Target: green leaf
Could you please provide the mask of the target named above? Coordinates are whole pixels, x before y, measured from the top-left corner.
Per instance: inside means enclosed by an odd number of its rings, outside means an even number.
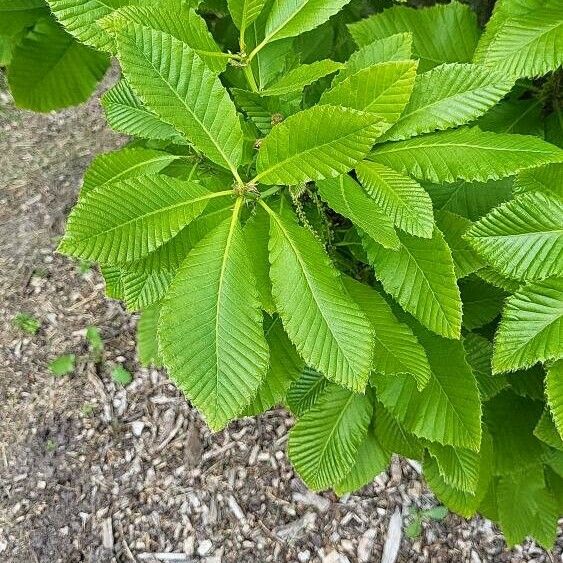
[[[290,70],[279,79],[265,89],[259,92],[261,96],[283,96],[295,92],[302,92],[303,88],[323,77],[333,73],[342,68],[345,65],[328,59],[317,61],[310,64],[304,64]]]
[[[515,179],[514,190],[517,193],[539,191],[544,193],[549,196],[555,196],[563,200],[563,163],[557,163],[535,168],[533,168],[520,172]]]
[[[114,382],[120,385],[125,386],[129,385],[132,381],[133,377],[131,373],[121,365],[117,365],[112,369],[111,373],[111,377]]]
[[[301,417],[289,434],[288,455],[300,476],[307,485],[314,490],[321,490],[338,484],[349,472],[354,464],[358,450],[367,433],[373,411],[373,405],[367,396],[353,393],[336,385],[330,385],[323,393],[316,404]]]
[[[50,372],[55,376],[59,377],[70,374],[74,371],[75,367],[75,362],[76,358],[74,354],[66,354],[58,357],[49,363],[48,367]]]
[[[339,496],[349,492],[353,492],[368,484],[378,475],[387,469],[390,461],[390,453],[383,448],[380,443],[373,430],[370,428],[366,436],[358,448],[355,461],[350,471],[335,487],[335,491]]]
[[[414,380],[410,377],[401,375],[385,376],[377,374],[370,379],[376,386],[378,398],[384,405],[405,427],[409,431],[420,437],[443,444],[478,451],[481,441],[481,404],[476,380],[465,358],[465,352],[461,341],[453,341],[444,339],[426,332],[416,331],[416,335],[426,351],[431,370],[430,380],[422,391],[417,390]]]
[[[263,97],[256,93],[236,88],[232,88],[231,93],[237,106],[257,128],[263,135],[267,135],[271,130],[273,126],[273,115],[277,113],[281,116],[282,114],[276,110],[280,109],[279,101],[273,98]]]
[[[139,318],[137,325],[137,352],[140,364],[146,367],[153,365],[159,368],[162,364],[162,360],[158,348],[157,329],[160,317],[160,306],[157,305],[143,310]]]
[[[365,193],[361,186],[352,178],[348,175],[342,175],[336,178],[317,182],[317,186],[322,198],[328,203],[333,210],[349,219],[358,227],[364,231],[374,240],[386,248],[399,249],[399,240],[395,232],[392,222],[377,203]]]
[[[257,282],[257,287],[260,298],[262,308],[266,311],[271,314],[277,310],[272,295],[272,285],[270,279],[270,270],[268,245],[270,222],[268,214],[261,208],[257,207],[253,216],[248,220],[243,229],[245,240],[250,254],[253,258],[252,263],[253,272]]]
[[[485,181],[513,175],[522,170],[551,162],[559,162],[563,160],[563,151],[553,145],[534,137],[480,131],[476,128],[460,128],[455,130],[436,133],[395,143],[387,143],[377,147],[369,156],[370,160],[383,164],[398,171],[411,175],[418,179],[437,183],[444,182],[453,182],[459,179],[471,181]]]
[[[127,4],[142,3],[144,0],[47,0],[54,15],[67,31],[80,41],[97,49],[111,51],[112,37],[98,25],[99,20],[110,14],[115,10]]]
[[[483,130],[494,131],[498,133],[514,133],[535,135],[544,138],[543,106],[541,99],[520,99],[510,98],[502,101],[494,106],[476,122],[477,126]],[[547,141],[555,143],[546,137]]]
[[[469,244],[463,237],[472,224],[468,219],[447,211],[440,211],[436,213],[436,223],[443,235],[451,251],[456,275],[458,279],[465,277],[486,265],[474,251]]]
[[[512,198],[512,178],[505,179],[483,183],[461,181],[448,184],[434,184],[424,183],[424,187],[432,199],[435,209],[453,212],[474,221],[478,219],[500,204]]]
[[[545,381],[545,391],[549,407],[556,427],[561,437],[563,438],[563,361],[559,361],[555,363],[548,369]]]
[[[452,63],[439,66],[416,77],[411,97],[398,122],[384,134],[383,139],[399,140],[434,131],[447,129],[470,122],[484,113],[502,99],[512,88],[515,79],[475,65]]]
[[[413,315],[425,326],[431,330],[448,338],[459,338],[461,327],[462,305],[456,281],[451,253],[440,231],[435,229],[432,239],[423,239],[399,232],[401,247],[398,251],[387,250],[364,237],[363,242],[368,254],[369,261],[373,266],[377,277],[381,282],[385,291],[394,297],[404,309]]]
[[[143,176],[107,184],[93,190],[78,202],[69,216],[66,233],[59,246],[59,251],[80,258],[108,264],[116,264],[138,260],[162,245],[202,212],[210,198],[215,196],[197,183],[185,182],[162,176]],[[93,216],[97,217],[97,221],[92,221]]]
[[[345,107],[377,114],[391,124],[398,120],[410,97],[413,87],[416,74],[417,63],[413,61],[393,61],[376,64],[361,70],[349,76],[330,89],[324,92],[319,103]]]
[[[251,23],[255,21],[263,10],[266,0],[228,0],[228,7],[234,23],[240,31],[240,36],[244,38],[245,31]]]
[[[404,61],[411,58],[412,46],[412,33],[400,33],[376,40],[364,46],[356,52],[352,53],[345,65],[335,77],[332,82],[333,87],[345,79],[361,70],[376,64],[392,61]]]
[[[297,225],[293,219],[270,212],[270,270],[274,301],[287,333],[308,365],[314,367],[331,380],[355,391],[362,391],[366,385],[373,358],[373,337],[369,323],[359,308],[348,296],[338,273],[320,244],[308,230]]]
[[[284,2],[275,2],[270,9],[265,28],[265,36],[264,43],[275,41],[284,38],[293,37],[317,27],[339,11],[350,0],[287,0]]]
[[[304,363],[285,333],[280,318],[266,318],[265,325],[265,334],[270,354],[268,371],[264,379],[261,383],[256,396],[246,410],[245,415],[260,414],[282,403],[292,383],[299,378],[304,368]]]
[[[95,189],[122,180],[159,173],[179,157],[165,152],[142,148],[125,148],[117,151],[98,155],[93,161],[85,174],[81,191],[81,197]]]
[[[469,7],[454,1],[450,4],[418,9],[402,6],[395,6],[382,12],[348,26],[353,38],[360,47],[379,39],[401,32],[411,32],[413,36],[413,48],[415,55],[421,59],[420,70],[426,70],[442,63],[453,62],[470,62],[479,37],[479,31],[475,14]]]
[[[543,409],[543,404],[517,395],[512,391],[508,389],[501,392],[484,404],[484,421],[492,436],[495,454],[493,461],[493,471],[495,475],[505,475],[519,472],[539,464],[547,451],[547,446],[544,445],[532,434]]]
[[[159,119],[157,115],[145,108],[141,102],[135,95],[126,81],[122,79],[112,88],[106,92],[102,98],[102,105],[105,111],[107,121],[114,130],[129,135],[149,139],[169,141],[184,142],[183,137],[170,125]]]
[[[524,194],[511,201],[500,206],[476,223],[466,234],[466,238],[477,253],[502,274],[508,277],[525,280],[541,279],[553,275],[563,275],[563,202],[557,198],[537,192]]]
[[[470,366],[476,379],[482,401],[486,402],[510,385],[504,375],[492,375],[491,361],[493,350],[493,346],[487,339],[475,333],[468,333],[463,340],[463,343],[466,354],[466,359]]]
[[[375,405],[375,415],[374,419],[375,427],[375,434],[383,448],[389,451],[403,456],[409,458],[422,458],[423,452],[422,441],[413,434],[407,431],[403,425],[379,402]]]
[[[207,66],[211,70],[218,74],[224,71],[228,60],[228,54],[222,52],[209,31],[205,20],[192,8],[178,0],[161,0],[154,5],[149,5],[148,0],[140,0],[148,5],[137,6],[132,5],[121,8],[100,22],[102,27],[111,33],[118,36],[128,24],[135,23],[171,35],[194,50]]]
[[[563,451],[563,441],[556,427],[549,408],[546,408],[543,413],[534,430],[534,434],[537,438],[551,447],[561,451]]]
[[[440,473],[439,465],[435,459],[431,456],[426,455],[424,458],[423,469],[424,476],[429,486],[438,499],[442,502],[450,509],[468,518],[475,514],[486,494],[491,480],[491,470],[493,455],[491,440],[490,436],[485,432],[483,436],[481,447],[478,458],[479,462],[478,475],[478,480],[475,493],[468,492],[454,488],[446,482]]]
[[[210,199],[204,211],[172,238],[141,259],[127,264],[128,269],[141,273],[150,273],[157,270],[165,270],[176,272],[191,249],[212,230],[232,214],[232,200],[228,198]]]
[[[159,328],[160,351],[173,381],[205,416],[210,426],[216,430],[223,428],[230,420],[238,416],[256,394],[268,368],[268,346],[263,332],[262,315],[248,254],[237,216],[240,208],[236,207],[232,217],[223,222],[206,236],[190,253],[182,265],[163,303]],[[178,315],[178,311],[190,311],[189,315]]]
[[[423,188],[413,179],[385,166],[369,161],[363,161],[356,166],[356,172],[361,183],[367,192],[382,209],[390,216],[397,227],[411,234],[426,238],[432,237],[433,227],[433,220],[432,201]]]
[[[480,459],[481,452],[477,452],[463,448],[457,448],[450,446],[444,446],[437,443],[429,443],[428,450],[431,456],[436,460],[440,474],[446,484],[456,489],[473,494],[477,491],[480,469]]]
[[[109,64],[109,60],[106,56],[78,43],[57,24],[47,19],[41,19],[15,48],[11,62],[8,77],[10,88],[15,101],[18,106],[36,111],[45,112],[82,103],[88,99],[103,76]]]
[[[168,34],[131,23],[117,36],[119,57],[125,77],[135,92],[148,108],[183,134],[198,149],[216,163],[234,172],[242,157],[243,135],[239,119],[233,103],[216,75],[189,46]]]
[[[543,468],[539,466],[507,476],[501,477],[498,487],[498,512],[501,528],[510,547],[523,541],[527,537],[531,535],[542,546],[548,550],[552,547],[556,539],[558,514],[554,498],[546,487]]]
[[[106,295],[113,299],[122,300],[124,297],[124,292],[120,267],[100,265],[100,270],[105,282]]]
[[[328,379],[314,369],[305,366],[300,375],[291,385],[286,396],[287,405],[293,414],[299,417],[312,408],[327,386],[331,385]]]
[[[375,336],[375,351],[372,369],[376,372],[386,375],[401,374],[411,374],[415,379],[419,388],[422,389],[430,379],[430,369],[424,348],[420,345],[409,326],[398,321],[387,302],[377,291],[346,276],[344,280],[346,289],[352,298],[366,315],[372,326]]]
[[[164,297],[174,277],[174,272],[167,270],[157,270],[150,272],[140,272],[136,270],[131,271],[126,268],[122,268],[121,277],[124,293],[123,299],[129,311],[143,310],[160,302]]]
[[[479,44],[475,58],[475,62],[516,77],[533,77],[543,75],[560,67],[563,63],[563,55],[560,48],[563,37],[563,8],[558,0],[537,0],[528,3],[510,0],[499,3]]]
[[[476,329],[486,325],[500,315],[505,299],[507,295],[505,291],[486,282],[475,276],[462,280],[460,284],[460,290],[463,306],[463,326],[470,330]]]
[[[363,159],[372,146],[375,139],[382,131],[385,125],[377,115],[340,107],[327,105],[313,107],[293,115],[273,128],[269,135],[263,140],[258,154],[256,183],[294,185],[310,180],[333,178],[352,169],[357,162]]]
[[[529,367],[538,362],[544,362],[548,360],[556,360],[563,357],[563,341],[560,334],[563,329],[563,278],[550,278],[545,280],[529,283],[507,299],[501,322],[495,340],[493,360],[493,369],[495,373],[510,371]]]

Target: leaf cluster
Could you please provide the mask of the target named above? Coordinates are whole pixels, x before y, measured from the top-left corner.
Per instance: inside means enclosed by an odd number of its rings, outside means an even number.
[[[557,0],[501,0],[483,31],[470,7],[456,2],[420,9],[399,5],[373,13],[361,1],[329,0],[234,0],[199,4],[180,2],[48,0],[56,19],[78,40],[118,58],[123,77],[102,99],[110,126],[134,138],[127,147],[93,160],[59,250],[77,258],[100,263],[110,297],[123,300],[130,310],[140,311],[139,344],[141,361],[165,366],[174,382],[217,431],[234,419],[284,405],[296,415],[287,450],[298,473],[311,489],[357,490],[386,468],[392,452],[421,460],[428,483],[444,506],[465,516],[480,512],[500,523],[510,545],[529,535],[548,548],[553,544],[563,496],[563,232],[563,136],[559,94],[563,56],[563,6]]]

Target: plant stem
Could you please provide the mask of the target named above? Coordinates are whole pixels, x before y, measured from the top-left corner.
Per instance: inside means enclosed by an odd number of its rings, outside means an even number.
[[[248,63],[244,68],[244,73],[250,87],[253,92],[258,92],[258,87],[255,80],[249,61]]]

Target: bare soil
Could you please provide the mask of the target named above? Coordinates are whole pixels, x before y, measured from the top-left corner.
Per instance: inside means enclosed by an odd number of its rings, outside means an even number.
[[[66,216],[75,199],[83,172],[94,155],[120,147],[125,141],[105,128],[98,101],[55,114],[37,115],[14,109],[7,94],[0,95],[0,561],[11,563],[143,561],[274,562],[286,561],[335,563],[379,561],[394,562],[562,561],[563,539],[551,554],[530,543],[508,551],[499,533],[489,522],[478,517],[468,521],[451,514],[444,521],[424,523],[421,536],[410,540],[403,531],[412,508],[428,508],[438,504],[426,488],[416,466],[396,457],[389,470],[360,492],[340,499],[329,493],[309,494],[289,465],[285,452],[287,431],[293,420],[282,410],[234,423],[225,431],[212,435],[196,412],[159,371],[140,368],[135,359],[135,319],[117,302],[105,299],[101,278],[95,270],[82,273],[78,264],[54,253]],[[46,368],[50,360],[66,352],[77,355],[74,374],[55,379]],[[84,339],[85,329],[92,324],[101,330],[105,347],[101,363],[93,358]],[[42,327],[35,336],[24,335],[11,321],[21,311],[39,318]],[[133,383],[124,388],[111,381],[110,370],[120,363],[135,375]]]

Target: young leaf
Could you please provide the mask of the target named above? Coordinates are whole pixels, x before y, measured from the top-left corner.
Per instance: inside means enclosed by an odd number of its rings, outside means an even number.
[[[340,107],[325,105],[310,108],[293,115],[273,128],[269,135],[262,141],[257,161],[257,175],[254,181],[269,184],[277,184],[296,185],[306,181],[332,178],[351,170],[357,162],[363,159],[372,146],[375,139],[382,131],[385,125],[377,115]]]
[[[400,233],[401,248],[397,251],[387,250],[364,237],[363,242],[374,270],[384,289],[396,299],[403,308],[414,316],[425,326],[434,332],[449,338],[459,338],[461,327],[462,305],[457,285],[451,253],[440,231],[435,229],[432,239],[423,239]]]
[[[262,11],[267,0],[228,0],[228,7],[234,23],[240,31],[240,36],[244,39],[245,31],[249,25],[255,21]]]
[[[378,475],[387,469],[390,461],[390,452],[386,451],[381,445],[373,430],[370,427],[366,436],[358,448],[355,461],[350,471],[335,487],[336,494],[342,495],[348,492],[353,492],[358,490],[369,483]]]
[[[165,152],[142,148],[125,148],[117,151],[99,155],[93,161],[85,174],[81,191],[81,197],[96,188],[127,179],[159,173],[179,157]]]
[[[344,277],[344,282],[346,289],[352,298],[366,315],[372,326],[375,336],[375,352],[372,370],[385,375],[402,374],[411,374],[415,379],[419,389],[423,388],[430,379],[430,369],[424,348],[420,345],[409,326],[398,321],[384,298],[375,290],[348,277]]]
[[[348,175],[342,175],[336,178],[317,182],[317,186],[322,198],[328,203],[333,210],[349,219],[358,227],[364,231],[374,240],[386,248],[399,249],[399,240],[395,232],[392,222],[379,205],[363,191],[360,185]]]
[[[158,348],[157,329],[160,317],[160,306],[158,305],[143,310],[139,318],[137,325],[137,352],[140,364],[146,367],[153,365],[157,367],[161,367],[162,361]]]
[[[515,81],[510,77],[475,65],[452,63],[439,66],[416,77],[411,97],[399,120],[382,138],[389,140],[400,140],[437,130],[443,130],[470,122],[485,112],[504,97],[512,87]]]
[[[354,393],[333,384],[326,389],[316,404],[301,417],[290,433],[288,448],[288,455],[302,479],[312,490],[321,490],[337,484],[342,480],[354,465],[358,449],[366,435],[373,411],[373,405],[367,396]]]
[[[45,112],[79,104],[87,100],[104,74],[109,64],[109,58],[77,42],[56,23],[42,18],[15,48],[11,62],[8,77],[9,85],[15,101],[19,107]]]
[[[171,35],[136,24],[130,24],[119,33],[117,37],[119,55],[125,77],[135,92],[147,106],[165,121],[172,125],[209,158],[219,165],[235,172],[242,157],[243,133],[234,105],[215,73],[208,68],[194,50]]]
[[[425,238],[431,238],[433,230],[433,220],[432,201],[423,188],[413,179],[385,166],[365,160],[356,166],[356,172],[361,183],[367,192],[382,209],[390,216],[397,227],[411,234]]]
[[[563,8],[558,0],[545,0],[526,3],[513,0],[499,3],[485,33],[480,42],[474,61],[516,77],[533,77],[543,75],[550,71],[555,70],[563,64],[563,57],[560,46],[563,35]]]
[[[458,279],[465,277],[486,265],[474,251],[469,244],[463,237],[472,224],[468,219],[447,211],[440,211],[436,213],[436,224],[442,233],[451,251],[456,275]]]
[[[317,61],[310,64],[303,64],[291,70],[265,89],[259,92],[261,96],[283,96],[295,92],[302,92],[303,88],[323,77],[335,72],[343,67],[342,63],[336,62],[326,58],[325,60]]]
[[[545,381],[545,391],[549,407],[556,427],[562,439],[563,439],[563,361],[559,361],[555,363],[548,369]]]
[[[563,275],[563,230],[562,226],[563,202],[555,197],[537,192],[524,194],[509,202],[499,206],[469,229],[465,237],[478,254],[485,259],[502,274],[508,277],[524,280],[542,279],[554,275]]]
[[[465,358],[465,353],[461,341],[447,340],[418,329],[416,335],[426,351],[431,370],[430,380],[422,391],[418,391],[413,378],[401,375],[384,376],[379,374],[372,376],[371,380],[376,386],[378,398],[384,405],[405,427],[409,431],[420,437],[446,445],[478,451],[481,441],[481,403],[475,378]]]
[[[300,375],[291,385],[288,391],[286,399],[288,407],[295,415],[299,417],[312,408],[322,394],[326,387],[331,385],[328,379],[314,369],[305,366]]]
[[[256,396],[245,411],[246,415],[260,414],[282,403],[292,383],[297,380],[303,371],[304,363],[285,333],[279,317],[272,318],[268,317],[265,322],[265,334],[269,349],[269,368],[264,379],[261,383]]]
[[[361,70],[376,64],[392,61],[404,61],[411,58],[412,46],[412,33],[400,33],[394,35],[373,41],[352,54],[344,66],[334,78],[332,82],[333,87],[345,79]]]
[[[94,260],[107,264],[117,264],[138,260],[162,245],[202,212],[210,198],[214,196],[199,184],[192,182],[184,182],[163,176],[142,176],[104,185],[92,191],[75,206],[68,220],[66,232],[58,251],[87,260]],[[92,215],[98,217],[95,222],[91,220]]]
[[[377,114],[389,123],[393,123],[398,120],[410,97],[413,87],[416,74],[417,63],[413,61],[393,61],[377,64],[361,70],[345,79],[323,93],[319,103],[345,107]]]
[[[74,371],[76,358],[74,354],[66,354],[58,357],[51,361],[48,366],[49,370],[54,376],[59,377],[70,374]]]
[[[117,365],[112,369],[111,374],[112,380],[116,383],[123,386],[127,386],[132,382],[133,378],[132,374],[126,369],[122,365]]]
[[[507,300],[500,326],[496,335],[493,359],[493,372],[496,373],[516,370],[529,367],[538,362],[544,362],[548,360],[556,360],[563,357],[563,341],[560,334],[563,329],[563,278],[550,278],[545,280],[527,284]]]
[[[534,137],[480,131],[476,128],[460,128],[455,130],[436,133],[395,143],[387,143],[377,147],[369,156],[370,160],[383,164],[398,171],[411,175],[418,179],[437,183],[454,181],[460,179],[471,181],[486,181],[516,174],[520,170],[563,160],[563,150]]]
[[[348,296],[337,271],[319,243],[309,231],[297,225],[292,218],[270,212],[270,270],[274,301],[287,333],[308,365],[314,367],[331,380],[354,391],[364,391],[373,360],[373,337],[369,323],[359,308]]]
[[[122,79],[112,88],[106,92],[102,98],[102,105],[105,111],[107,121],[114,130],[133,136],[149,139],[172,141],[183,143],[184,139],[172,126],[159,119],[157,115],[147,109],[135,95],[126,81]]]
[[[263,332],[262,315],[249,258],[238,220],[238,200],[232,218],[228,219],[208,234],[190,253],[182,265],[163,303],[159,328],[159,344],[164,363],[168,368],[172,379],[203,414],[211,427],[216,430],[223,428],[230,420],[239,415],[256,394],[268,368],[268,346]],[[178,316],[178,311],[190,311],[189,315]]]
[[[475,14],[470,7],[454,1],[448,5],[438,4],[431,7],[419,9],[402,6],[395,6],[361,21],[349,25],[349,30],[357,44],[361,47],[377,39],[401,32],[411,32],[413,36],[413,51],[421,60],[421,70],[426,70],[442,63],[453,62],[470,62],[479,37],[479,31]]]
[[[313,29],[326,21],[333,15],[337,13],[350,0],[287,0],[283,3],[277,2],[273,3],[266,22],[264,44],[281,39],[295,36],[309,30]]]

